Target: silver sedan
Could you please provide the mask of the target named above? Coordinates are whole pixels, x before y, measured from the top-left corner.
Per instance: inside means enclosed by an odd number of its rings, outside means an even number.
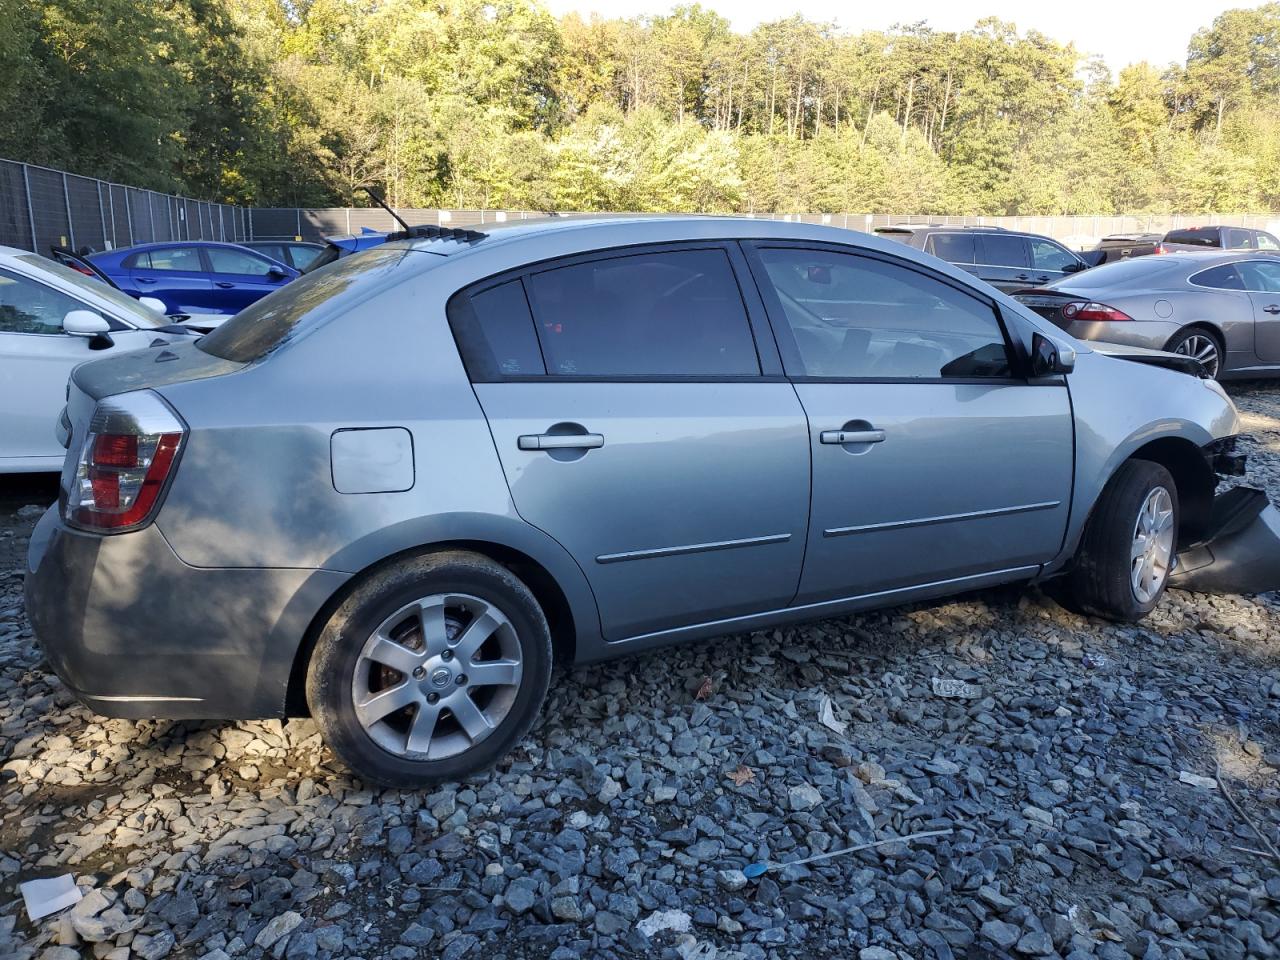
[[[1280,258],[1254,250],[1208,253],[1180,253],[1146,257],[1107,264],[1048,285],[1016,294],[1017,299],[1077,338],[1168,351],[1198,359],[1213,377],[1227,379],[1280,374]]]

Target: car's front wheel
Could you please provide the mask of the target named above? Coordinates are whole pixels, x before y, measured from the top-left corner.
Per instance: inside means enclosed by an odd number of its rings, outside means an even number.
[[[1132,460],[1122,465],[1105,487],[1087,523],[1067,585],[1069,604],[1085,612],[1121,621],[1137,621],[1154,609],[1165,589],[1175,559],[1179,514],[1178,492],[1172,477],[1164,467],[1151,461]]]
[[[339,606],[319,636],[308,667],[307,696],[311,712],[331,749],[359,776],[387,786],[414,787],[465,776],[494,764],[528,732],[546,695],[552,664],[551,638],[544,615],[529,589],[508,570],[480,554],[447,551],[407,559],[368,576]]]

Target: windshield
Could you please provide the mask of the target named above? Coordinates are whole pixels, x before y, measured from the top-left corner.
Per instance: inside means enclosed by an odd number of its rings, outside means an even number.
[[[167,318],[143,306],[136,300],[100,280],[85,275],[58,262],[33,254],[21,254],[15,258],[25,264],[55,275],[66,285],[108,302],[124,319],[138,327],[153,328],[165,325],[170,322]]]
[[[422,256],[402,246],[384,246],[346,257],[294,280],[234,316],[198,342],[199,348],[215,357],[247,364],[259,359],[304,329],[348,303],[357,302],[366,294],[380,287],[389,273],[410,256]]]

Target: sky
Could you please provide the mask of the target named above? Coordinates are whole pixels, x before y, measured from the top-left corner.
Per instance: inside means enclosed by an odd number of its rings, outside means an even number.
[[[1207,25],[1225,9],[1260,6],[1265,0],[1207,0],[1141,3],[1106,0],[981,0],[972,3],[953,0],[894,0],[879,4],[857,4],[844,0],[701,0],[701,4],[728,18],[736,30],[747,31],[762,21],[779,19],[797,12],[814,21],[834,21],[844,30],[884,29],[894,25],[925,21],[936,30],[950,31],[966,30],[978,20],[990,15],[1015,23],[1021,32],[1034,29],[1062,42],[1073,42],[1083,53],[1101,55],[1114,73],[1127,64],[1145,60],[1161,68],[1171,62],[1184,63],[1188,39],[1198,29]],[[677,0],[544,0],[553,13],[559,15],[573,10],[585,15],[595,12],[607,17],[626,17],[667,12]]]

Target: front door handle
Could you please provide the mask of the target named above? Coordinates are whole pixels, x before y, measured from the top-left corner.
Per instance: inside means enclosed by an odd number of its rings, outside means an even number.
[[[604,437],[600,434],[584,433],[586,434],[556,434],[522,435],[518,437],[518,449],[534,451],[540,450],[589,449],[601,448],[604,444]]]
[[[1264,312],[1271,314],[1280,314],[1280,306],[1273,304],[1267,306],[1263,308]]]
[[[836,430],[822,431],[820,435],[820,443],[838,445],[865,443],[879,443],[885,440],[885,431],[878,429],[868,430]]]
[[[1025,280],[1029,279],[1029,275],[1025,273],[1021,273],[1016,275],[1016,279]]]
[[[234,283],[225,281],[216,281],[214,286],[224,289],[229,289],[234,287]]]
[[[138,283],[147,284],[153,284],[157,282],[155,278],[139,277],[135,278]]]

